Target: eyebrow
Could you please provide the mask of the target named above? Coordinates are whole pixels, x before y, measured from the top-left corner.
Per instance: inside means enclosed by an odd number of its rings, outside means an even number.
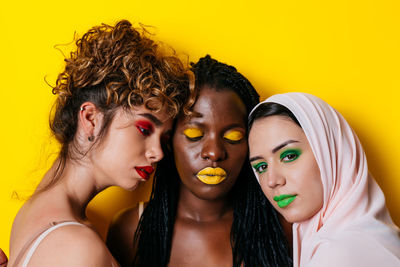
[[[272,153],[275,153],[282,148],[288,145],[288,144],[295,143],[299,142],[300,141],[293,140],[289,140],[287,141],[286,141],[283,143],[277,146],[273,149],[272,148]]]
[[[227,129],[228,130],[234,128],[242,128],[246,129],[246,126],[240,123],[233,123],[226,127]]]
[[[272,151],[272,153],[276,153],[276,152],[289,144],[294,143],[296,143],[300,141],[293,140],[289,140],[275,147]],[[248,160],[251,162],[256,160],[263,159],[263,157],[259,156],[256,156],[252,157]]]
[[[204,127],[204,124],[200,122],[193,121],[190,121],[183,124],[186,126],[191,127]]]
[[[150,120],[157,126],[162,126],[163,124],[159,119],[152,114],[148,113],[143,113],[141,114],[137,114],[144,117],[145,117]]]
[[[248,160],[251,162],[256,160],[263,159],[263,157],[259,156],[254,156],[256,157],[252,157]]]

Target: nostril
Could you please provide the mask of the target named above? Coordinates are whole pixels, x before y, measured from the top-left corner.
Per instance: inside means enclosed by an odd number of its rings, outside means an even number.
[[[203,159],[208,160],[210,158],[207,156],[202,156]]]
[[[225,142],[223,138],[221,136],[219,132],[209,132],[208,134],[204,134],[202,141],[201,153],[200,155],[202,159],[207,160],[214,162],[218,162],[225,159],[226,157],[226,151]]]

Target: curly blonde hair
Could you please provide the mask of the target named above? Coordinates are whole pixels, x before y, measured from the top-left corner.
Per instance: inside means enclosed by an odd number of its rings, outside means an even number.
[[[194,75],[189,69],[175,54],[173,50],[169,53],[161,46],[149,38],[145,28],[135,28],[128,20],[121,20],[114,26],[103,24],[92,28],[76,41],[76,50],[70,53],[70,57],[65,58],[66,65],[64,71],[59,74],[52,92],[58,96],[50,120],[50,128],[61,146],[58,165],[55,176],[47,188],[57,180],[64,169],[67,158],[71,156],[70,146],[74,139],[78,123],[78,114],[81,104],[87,101],[92,102],[104,115],[103,125],[100,131],[99,137],[103,136],[113,118],[116,109],[120,107],[130,109],[134,106],[144,105],[147,109],[157,112],[166,112],[170,117],[174,117],[181,112],[188,113],[195,100]]]

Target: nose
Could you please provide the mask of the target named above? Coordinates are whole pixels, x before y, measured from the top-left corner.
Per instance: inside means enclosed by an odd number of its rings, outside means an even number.
[[[227,153],[224,144],[223,145],[223,140],[215,136],[210,136],[210,137],[204,140],[203,146],[201,152],[201,157],[206,160],[209,160],[213,162],[217,162],[223,160],[227,157]]]
[[[266,173],[266,183],[269,188],[275,188],[279,186],[282,186],[286,184],[286,180],[284,175],[281,171],[278,166],[273,166],[271,163],[268,167],[268,171]]]
[[[153,143],[152,141],[150,145],[148,148],[145,153],[146,158],[152,163],[155,163],[159,161],[163,158],[164,154],[162,148],[160,140],[160,138],[154,138]]]

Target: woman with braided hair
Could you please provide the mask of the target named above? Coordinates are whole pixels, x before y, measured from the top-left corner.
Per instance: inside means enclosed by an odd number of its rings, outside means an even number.
[[[168,136],[175,116],[194,102],[192,92],[194,87],[190,73],[178,58],[171,53],[163,52],[155,42],[147,37],[144,30],[137,29],[124,19],[114,26],[104,25],[93,27],[76,42],[77,47],[66,60],[65,70],[58,76],[53,92],[58,96],[54,107],[55,111],[50,123],[51,130],[60,144],[61,149],[58,157],[38,186],[34,194],[21,208],[14,221],[11,235],[9,267],[30,266],[30,267],[63,266],[114,266],[118,265],[95,230],[88,221],[85,214],[86,206],[95,195],[109,186],[118,186],[130,190],[135,189],[140,182],[146,181],[154,170],[156,164],[163,156],[161,140]]]
[[[159,163],[150,199],[141,216],[142,206],[131,208],[119,214],[110,229],[107,244],[116,259],[124,266],[285,266],[289,266],[291,262],[282,229],[276,214],[264,196],[251,170],[247,157],[248,153],[247,140],[247,114],[258,102],[259,96],[249,81],[234,68],[206,56],[191,66],[194,73],[197,98],[190,115],[181,114],[177,119],[172,140],[171,149]]]

